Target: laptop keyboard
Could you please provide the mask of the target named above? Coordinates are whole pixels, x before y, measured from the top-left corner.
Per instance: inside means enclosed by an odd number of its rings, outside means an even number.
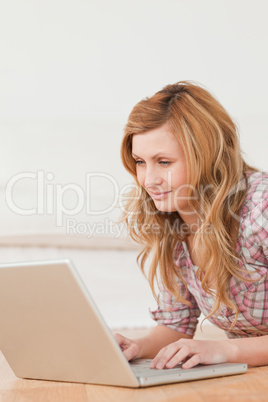
[[[181,365],[182,363],[178,365],[171,369],[163,368],[165,369],[151,369],[150,367],[151,359],[138,359],[131,362],[130,363],[131,368],[136,377],[142,377],[147,376],[145,377],[167,374],[173,371],[174,370],[182,370]]]

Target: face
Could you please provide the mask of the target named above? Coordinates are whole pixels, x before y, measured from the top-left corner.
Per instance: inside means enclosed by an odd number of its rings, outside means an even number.
[[[180,144],[174,135],[170,130],[167,123],[161,127],[147,132],[143,134],[137,134],[133,136],[132,145],[132,155],[135,160],[136,166],[136,172],[138,181],[142,187],[146,190],[153,200],[157,209],[166,212],[178,211],[182,218],[184,214],[189,215],[192,213],[187,201],[187,175],[185,154]]]

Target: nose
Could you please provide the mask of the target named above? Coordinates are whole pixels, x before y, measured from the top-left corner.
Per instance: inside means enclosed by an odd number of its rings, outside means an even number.
[[[150,168],[148,167],[146,171],[144,183],[144,186],[147,188],[153,188],[153,187],[161,185],[163,180],[161,176],[158,173],[157,169]]]

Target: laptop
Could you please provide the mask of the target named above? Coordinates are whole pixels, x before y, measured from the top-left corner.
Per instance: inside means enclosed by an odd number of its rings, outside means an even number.
[[[0,348],[15,375],[21,378],[109,385],[135,388],[170,383],[243,373],[247,371],[247,364],[239,364],[233,363],[210,365],[199,365],[190,369],[182,369],[179,364],[175,369],[158,370],[149,368],[151,360],[140,359],[128,362],[102,317],[88,290],[80,277],[71,260],[66,259],[38,261],[0,264]]]

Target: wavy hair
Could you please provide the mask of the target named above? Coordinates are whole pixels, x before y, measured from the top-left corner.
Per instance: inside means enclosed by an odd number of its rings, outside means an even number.
[[[215,304],[207,318],[221,310],[223,304],[236,312],[235,318],[230,329],[235,325],[239,311],[229,296],[228,287],[231,276],[245,280],[239,258],[236,254],[236,246],[239,224],[239,211],[247,191],[247,172],[258,170],[246,164],[242,156],[237,127],[225,109],[205,88],[191,81],[182,81],[172,85],[168,85],[151,97],[141,100],[130,113],[124,132],[121,148],[121,156],[124,167],[134,177],[136,184],[126,196],[121,222],[125,221],[132,239],[144,246],[137,259],[141,269],[145,275],[145,261],[151,256],[148,278],[154,297],[158,300],[155,290],[155,283],[159,283],[159,275],[162,284],[177,300],[189,305],[190,304],[179,291],[177,284],[178,279],[187,285],[175,260],[176,249],[189,234],[186,230],[182,230],[183,222],[178,212],[164,212],[157,210],[152,199],[137,180],[135,161],[132,156],[132,140],[133,136],[158,128],[168,123],[171,130],[180,143],[185,153],[186,162],[189,204],[195,211],[201,223],[195,235],[194,249],[201,258],[197,274],[203,288],[206,292],[215,296]],[[210,289],[208,278],[211,278],[216,285],[216,291]]]

